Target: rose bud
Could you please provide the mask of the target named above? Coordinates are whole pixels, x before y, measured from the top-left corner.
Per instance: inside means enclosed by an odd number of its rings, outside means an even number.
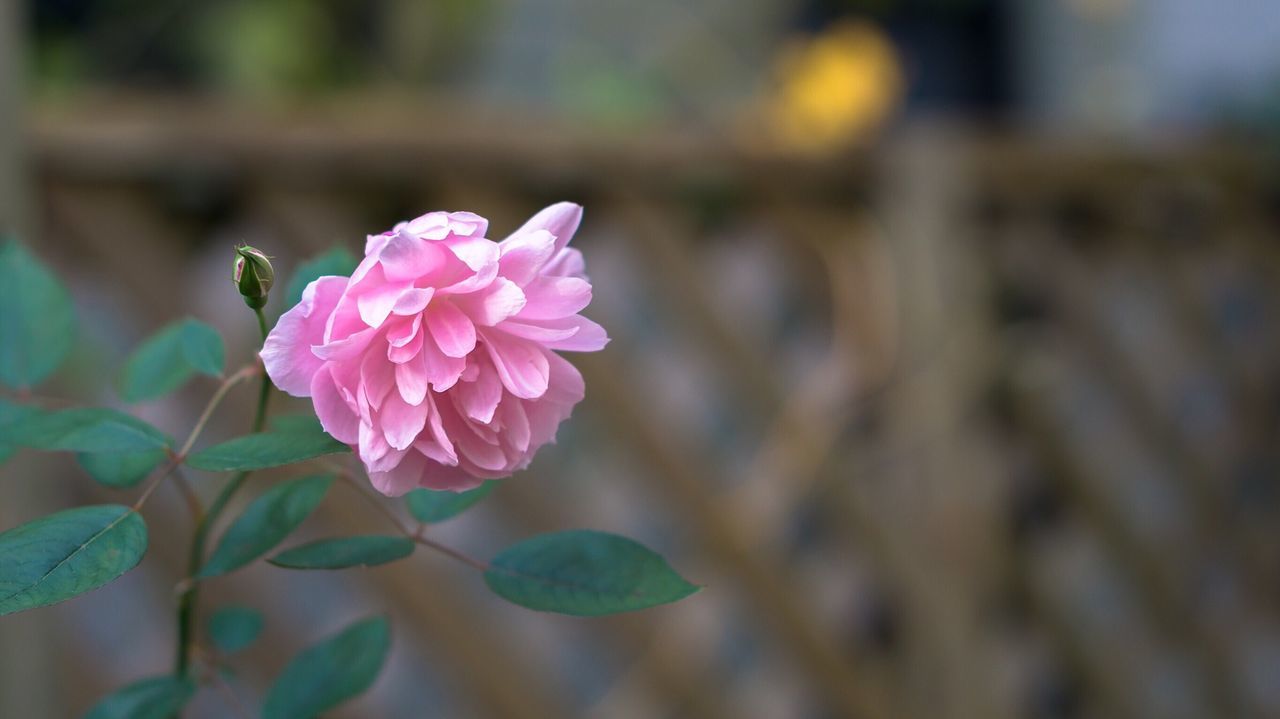
[[[274,272],[268,257],[259,250],[247,245],[241,245],[236,248],[237,255],[234,264],[233,279],[246,304],[252,309],[259,309],[265,306],[269,292],[274,282]]]

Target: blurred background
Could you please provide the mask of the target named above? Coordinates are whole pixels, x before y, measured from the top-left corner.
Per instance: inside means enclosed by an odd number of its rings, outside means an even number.
[[[266,639],[234,661],[233,692],[251,708],[293,653],[361,616],[389,612],[396,628],[392,659],[374,689],[333,717],[1059,718],[1086,717],[1280,717],[1280,331],[1280,4],[1270,0],[646,0],[0,0],[0,217],[72,286],[81,324],[80,350],[46,392],[119,406],[110,381],[137,340],[186,313],[213,323],[228,339],[232,367],[251,357],[257,328],[228,281],[233,243],[246,240],[275,256],[280,274],[337,243],[359,252],[365,236],[432,209],[468,209],[488,217],[498,239],[545,203],[568,198],[587,207],[579,237],[597,291],[588,313],[615,338],[603,354],[570,357],[587,377],[588,398],[535,463],[471,512],[434,532],[481,557],[534,532],[589,526],[639,537],[706,590],[674,606],[603,620],[539,615],[491,598],[476,574],[433,554],[365,572],[293,573],[260,563],[205,589],[204,609],[238,602],[267,613]],[[148,507],[154,541],[141,567],[89,597],[0,620],[0,717],[72,717],[122,683],[168,671],[175,584],[182,576],[190,523],[178,493],[167,487]],[[0,528],[78,503],[130,498],[97,486],[67,457],[22,452],[0,469]],[[338,485],[300,538],[380,530],[384,522]],[[186,432],[214,385],[209,380],[132,411],[178,435]],[[223,407],[204,442],[243,433],[252,411],[247,390]],[[224,695],[202,691],[189,717],[236,717]],[[219,477],[194,476],[209,497]],[[280,396],[274,412],[306,409]]]

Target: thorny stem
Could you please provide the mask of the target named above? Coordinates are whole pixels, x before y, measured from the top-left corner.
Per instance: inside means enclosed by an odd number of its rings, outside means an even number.
[[[188,557],[187,577],[179,598],[178,613],[177,652],[175,662],[175,673],[180,676],[187,675],[195,636],[195,620],[197,614],[199,583],[193,579],[202,565],[210,532],[234,495],[244,484],[250,473],[243,470],[225,484],[201,520],[197,523]],[[271,385],[270,377],[263,371],[252,428],[253,433],[261,432],[264,426]],[[266,320],[261,308],[255,308],[260,330],[265,341],[268,331]]]

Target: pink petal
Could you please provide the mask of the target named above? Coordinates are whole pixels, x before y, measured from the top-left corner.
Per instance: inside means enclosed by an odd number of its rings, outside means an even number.
[[[355,445],[359,438],[359,418],[343,397],[332,375],[331,368],[326,366],[315,374],[310,387],[310,391],[315,411],[324,430],[340,442]]]
[[[433,343],[425,341],[419,355],[423,369],[433,389],[437,392],[442,392],[452,387],[459,379],[466,367],[466,358],[457,358],[446,355]]]
[[[390,342],[387,351],[387,359],[396,364],[403,364],[409,362],[419,354],[424,343],[424,332],[416,331],[402,346]],[[414,326],[419,327],[421,323],[420,319],[415,318]]]
[[[357,451],[366,468],[375,471],[381,471],[394,465],[399,458],[393,454],[390,462],[382,462],[393,450],[381,431],[368,422],[361,422],[358,429]]]
[[[488,228],[488,220],[474,213],[463,211],[448,212],[448,224],[451,233],[460,236],[470,236],[483,237]]]
[[[484,290],[471,294],[455,296],[454,301],[455,305],[470,317],[475,324],[483,326],[493,326],[518,313],[525,307],[526,300],[523,290],[513,282],[505,278],[499,277]]]
[[[579,278],[569,277],[550,277],[544,276],[535,280],[523,288],[528,303],[515,316],[521,320],[557,319],[573,315],[587,306],[591,302],[592,292],[591,284]]]
[[[369,343],[381,329],[377,327],[370,327],[353,334],[344,339],[329,342],[325,344],[312,346],[312,352],[319,358],[329,361],[342,361],[357,357],[366,349]]]
[[[546,230],[556,237],[555,249],[560,250],[568,244],[579,226],[582,216],[582,207],[576,204],[567,202],[560,202],[544,208],[527,221],[513,236],[519,235],[538,230]]]
[[[396,283],[386,283],[367,289],[356,297],[357,308],[361,319],[365,324],[371,327],[379,327],[391,313],[401,296],[408,288],[404,284]]]
[[[548,349],[566,351],[597,351],[602,349],[608,344],[609,339],[603,327],[593,321],[579,315],[575,315],[554,320],[535,320],[527,323],[510,321],[503,323],[500,329],[511,334],[540,342]]]
[[[583,397],[584,387],[581,376],[573,366],[561,357],[550,352],[548,356],[551,369],[551,378],[548,391],[540,401],[523,403],[529,422],[531,435],[530,444],[534,447],[539,447],[548,442],[553,441],[559,425],[570,416],[573,408]]]
[[[418,237],[402,229],[394,234],[381,250],[379,259],[387,280],[393,282],[401,282],[410,281],[428,274],[441,266],[446,260],[445,255],[446,251],[438,244]]]
[[[464,357],[474,349],[476,341],[475,326],[467,316],[447,300],[432,305],[425,313],[427,326],[441,351],[449,357]]]
[[[585,279],[585,263],[582,253],[575,248],[566,247],[560,250],[542,269],[542,274],[546,276],[570,276]]]
[[[489,330],[483,330],[482,336],[490,357],[503,384],[513,395],[527,399],[535,399],[543,395],[548,389],[549,368],[547,355],[536,343]]]
[[[308,396],[312,379],[324,361],[312,352],[311,346],[322,342],[328,317],[338,302],[347,282],[345,278],[328,276],[319,278],[306,287],[299,303],[282,315],[265,340],[261,355],[266,371],[277,387],[291,395],[301,397]]]
[[[486,368],[479,373],[475,381],[459,383],[455,390],[461,412],[469,418],[486,424],[492,421],[496,409],[502,397],[503,391],[502,383],[494,369]]]
[[[551,257],[554,251],[555,236],[545,230],[537,230],[528,233],[514,235],[501,243],[501,257],[499,263],[499,274],[521,286],[533,280]]]
[[[402,347],[408,344],[418,333],[420,329],[422,320],[421,315],[414,315],[411,319],[405,318],[388,328],[387,336],[388,344],[393,347]]]
[[[441,409],[433,396],[428,395],[426,402],[429,407],[429,413],[427,427],[430,437],[429,441],[424,435],[420,435],[419,440],[415,445],[429,457],[441,463],[456,466],[458,462],[458,457],[452,441],[447,434],[443,426]],[[421,447],[425,444],[432,445],[432,452]]]
[[[372,485],[381,493],[387,496],[396,497],[401,496],[420,486],[428,461],[424,455],[414,451],[406,452],[397,466],[386,471],[370,472],[369,477]]]
[[[446,430],[454,441],[460,460],[466,463],[490,472],[506,469],[508,459],[499,446],[489,443],[476,434],[474,426],[451,412],[443,418]]]
[[[368,402],[375,408],[379,407],[395,385],[395,376],[394,365],[378,353],[372,352],[367,354],[361,364],[360,375],[366,394]]]
[[[381,428],[388,443],[394,449],[402,450],[409,447],[422,431],[426,423],[429,407],[424,402],[414,406],[404,401],[398,393],[390,393],[381,409],[379,416]]]
[[[414,406],[422,403],[428,391],[428,376],[420,353],[407,362],[395,365],[396,385],[398,392],[404,401]]]
[[[462,261],[472,272],[471,276],[444,288],[448,292],[458,294],[470,293],[488,286],[497,275],[500,250],[498,244],[483,238],[461,237],[448,239],[444,243],[457,259]]]
[[[393,314],[404,316],[418,314],[426,308],[434,294],[434,288],[411,288],[400,295],[392,309]]]
[[[558,327],[549,327],[538,324],[527,324],[514,321],[506,321],[499,326],[500,330],[514,336],[535,341],[545,345],[549,343],[568,339],[577,334],[579,330],[577,326]]]
[[[468,490],[480,486],[486,479],[472,475],[460,468],[428,462],[421,478],[421,486],[433,490],[442,490],[459,492]]]
[[[523,454],[530,448],[531,432],[529,421],[525,411],[523,402],[514,401],[503,403],[500,408],[500,413],[504,433],[511,446]]]

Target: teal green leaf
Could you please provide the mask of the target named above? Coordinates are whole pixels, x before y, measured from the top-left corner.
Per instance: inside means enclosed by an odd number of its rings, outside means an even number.
[[[75,315],[70,297],[66,289],[48,269],[14,239],[0,241],[0,383],[13,388],[27,388],[35,386],[52,374],[67,356],[75,340]]]
[[[12,446],[0,444],[0,465],[7,461],[15,452],[16,448]]]
[[[385,662],[390,645],[390,625],[386,617],[375,617],[357,622],[336,635],[304,651],[291,661],[270,689],[265,702],[263,714],[264,719],[310,719],[362,693],[372,685]]]
[[[127,402],[137,402],[156,398],[178,389],[197,373],[218,377],[224,369],[225,351],[222,339],[214,328],[196,320],[188,318],[169,325],[147,339],[128,359],[122,371],[119,385],[122,398]]]
[[[269,428],[274,431],[285,432],[323,432],[319,419],[314,413],[289,413],[271,417],[268,421]]]
[[[81,467],[95,480],[105,486],[116,488],[129,488],[137,485],[167,458],[167,453],[162,449],[137,452],[78,453],[76,458]]]
[[[319,277],[329,275],[350,276],[359,262],[357,258],[344,247],[338,246],[299,265],[289,282],[286,295],[286,308],[291,308],[299,302],[306,286]]]
[[[242,567],[272,549],[302,523],[321,501],[335,478],[329,475],[320,475],[278,483],[254,500],[226,531],[210,559],[196,577],[203,578],[221,575]]]
[[[42,412],[13,427],[14,444],[29,446],[38,449],[96,453],[103,452],[125,453],[161,450],[170,445],[170,439],[157,429],[147,423],[115,410],[100,408],[75,408],[49,412]]]
[[[497,485],[497,481],[488,481],[474,489],[462,492],[439,491],[423,489],[415,489],[406,495],[405,500],[411,513],[419,522],[426,523],[440,522],[460,514],[486,497]]]
[[[247,471],[290,464],[329,454],[351,451],[349,447],[325,434],[318,424],[313,428],[266,432],[244,436],[214,446],[191,455],[186,462],[190,467],[211,471]]]
[[[661,556],[633,540],[613,534],[588,530],[572,530],[537,536],[514,545],[498,555],[485,573],[485,581],[495,593],[511,602],[535,610],[583,616],[603,615],[642,609],[679,600],[698,591],[698,587],[681,578]]]
[[[127,507],[116,505],[95,505],[61,511],[0,533],[0,616],[61,602],[107,584],[134,567],[144,554],[147,544],[147,528],[141,516]]]
[[[250,608],[232,605],[224,607],[212,614],[207,623],[208,634],[219,651],[225,654],[232,654],[250,646],[261,633],[263,626],[263,617],[259,612]]]
[[[416,545],[411,539],[402,536],[368,535],[320,540],[289,549],[268,560],[273,564],[284,568],[301,569],[340,569],[358,566],[375,566],[392,562],[412,555]]]
[[[220,376],[225,368],[225,349],[223,341],[216,329],[205,323],[189,318],[182,323],[182,348],[185,361],[197,372],[211,376]]]
[[[107,696],[90,709],[84,719],[168,719],[173,716],[189,701],[196,691],[196,686],[190,679],[171,676],[163,676],[135,682]]]

